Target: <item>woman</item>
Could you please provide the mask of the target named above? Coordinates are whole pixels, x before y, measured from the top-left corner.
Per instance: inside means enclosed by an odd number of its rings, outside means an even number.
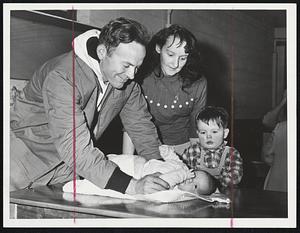
[[[195,124],[195,115],[200,109],[206,105],[207,91],[207,82],[201,73],[201,67],[199,63],[199,53],[196,46],[197,41],[194,35],[186,29],[175,24],[161,30],[153,36],[147,48],[147,53],[143,63],[137,74],[137,78],[140,82],[151,113],[155,124],[157,128],[160,139],[163,144],[174,146],[176,152],[181,154],[185,148],[189,146],[191,140],[196,140],[197,136]],[[125,131],[123,138],[123,154],[133,154],[134,150],[132,142]]]

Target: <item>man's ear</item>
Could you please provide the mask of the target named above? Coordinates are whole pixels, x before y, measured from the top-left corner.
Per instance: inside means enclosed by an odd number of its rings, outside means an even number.
[[[161,52],[161,48],[157,43],[155,48],[157,53],[160,54]]]
[[[107,52],[107,50],[104,44],[99,44],[101,45],[98,45],[96,50],[98,58],[101,60],[106,56]]]
[[[227,128],[225,129],[224,130],[224,138],[223,136],[224,139],[227,138],[229,131],[229,129]]]

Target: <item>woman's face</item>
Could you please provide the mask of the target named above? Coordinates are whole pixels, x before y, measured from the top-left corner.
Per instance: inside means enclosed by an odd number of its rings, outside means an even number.
[[[185,52],[185,47],[186,43],[184,40],[180,45],[180,40],[177,36],[174,40],[174,36],[172,35],[173,36],[169,36],[166,42],[163,46],[164,47],[159,47],[159,45],[156,45],[156,50],[160,55],[160,59],[161,69],[164,75],[168,76],[172,76],[180,72],[184,65],[186,64],[187,60],[189,54]]]

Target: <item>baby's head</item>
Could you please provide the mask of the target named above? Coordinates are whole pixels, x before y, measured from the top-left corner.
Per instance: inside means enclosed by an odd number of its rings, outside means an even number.
[[[214,192],[215,192],[216,188],[217,187],[214,179],[211,175],[204,171],[198,170],[196,170],[195,173],[195,177],[187,180],[177,186],[181,190],[186,191],[200,195],[209,195]]]
[[[229,117],[227,111],[223,108],[219,107],[207,106],[198,113],[196,117],[197,133],[199,138],[199,142],[201,146],[207,149],[215,149],[222,145],[229,132],[228,125],[228,119]]]

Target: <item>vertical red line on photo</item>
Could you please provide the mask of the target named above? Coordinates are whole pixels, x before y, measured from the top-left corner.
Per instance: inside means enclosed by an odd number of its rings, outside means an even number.
[[[76,199],[76,127],[75,100],[76,92],[75,94],[76,89],[75,80],[75,53],[74,48],[75,44],[74,39],[74,8],[72,5],[72,94],[73,92],[72,99],[72,108],[73,128],[72,130],[73,134],[72,136],[73,140],[73,148],[72,146],[73,152],[73,200],[75,203]],[[74,212],[74,223],[75,221],[75,210]]]

